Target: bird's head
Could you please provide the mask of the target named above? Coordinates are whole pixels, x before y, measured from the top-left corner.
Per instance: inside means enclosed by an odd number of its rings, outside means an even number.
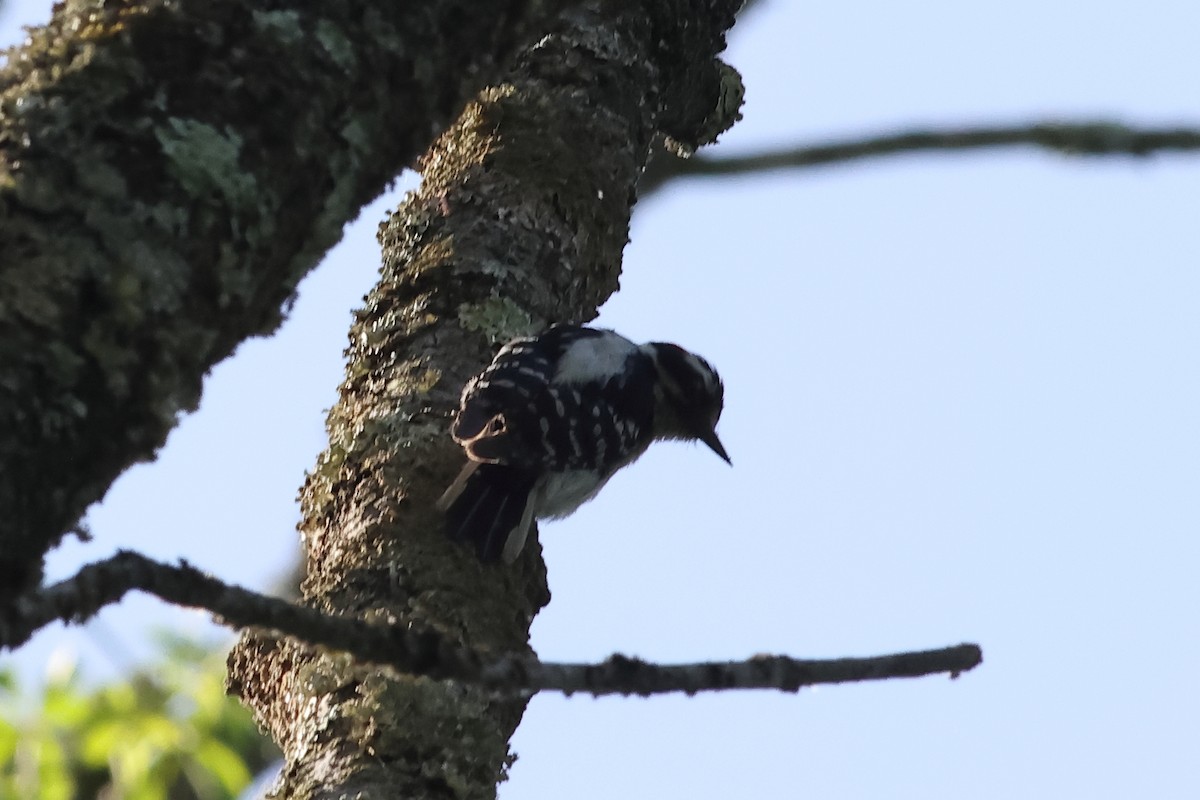
[[[723,409],[724,388],[719,376],[709,363],[702,358],[671,343],[653,342],[641,347],[652,359],[658,374],[654,430],[656,438],[698,440],[705,444],[727,463],[731,461],[717,435],[715,429]]]

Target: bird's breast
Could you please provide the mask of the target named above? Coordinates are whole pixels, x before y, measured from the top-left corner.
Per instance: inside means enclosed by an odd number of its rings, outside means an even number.
[[[535,488],[536,516],[540,518],[557,518],[564,517],[572,513],[581,505],[596,495],[612,474],[601,474],[591,470],[567,470],[548,473],[541,478]]]

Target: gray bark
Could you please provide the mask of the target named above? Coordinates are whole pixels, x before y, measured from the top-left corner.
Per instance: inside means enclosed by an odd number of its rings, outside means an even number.
[[[556,32],[522,55],[504,81],[484,90],[423,159],[424,183],[380,229],[385,269],[352,330],[348,372],[329,422],[330,444],[302,490],[302,531],[310,570],[302,588],[306,600],[321,609],[440,633],[455,644],[498,653],[529,655],[528,626],[549,597],[544,565],[535,539],[512,567],[486,566],[444,538],[434,504],[464,458],[445,433],[463,381],[490,359],[493,344],[557,320],[587,320],[616,287],[636,186],[653,135],[663,132],[684,148],[694,147],[731,123],[737,104],[728,102],[732,72],[715,60],[738,3],[661,1],[574,12]],[[280,793],[283,797],[492,797],[511,760],[507,743],[523,712],[525,702],[492,698],[478,689],[385,672],[291,641],[250,634],[231,654],[231,684],[281,746],[287,761]]]
[[[320,0],[293,5],[239,0],[134,0],[100,3],[79,1],[56,6],[52,20],[12,54],[0,78],[0,514],[0,602],[40,580],[42,557],[129,464],[151,458],[181,413],[197,406],[203,374],[249,336],[269,333],[278,327],[298,281],[340,237],[343,225],[413,159],[519,47],[538,35],[565,0],[526,0],[481,4],[452,0],[418,4]]]

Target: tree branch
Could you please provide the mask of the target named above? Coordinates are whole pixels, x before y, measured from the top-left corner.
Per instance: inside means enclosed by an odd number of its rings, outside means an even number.
[[[495,343],[558,321],[587,321],[616,288],[635,190],[652,137],[660,132],[686,147],[698,144],[734,110],[736,80],[717,60],[740,0],[649,0],[637,3],[602,1],[581,4],[535,45],[516,57],[504,78],[479,93],[421,160],[423,182],[379,228],[383,267],[351,329],[346,376],[327,421],[330,441],[301,489],[301,533],[309,566],[302,588],[306,604],[334,613],[433,631],[464,649],[529,658],[528,627],[549,596],[544,562],[534,539],[508,569],[488,569],[446,537],[435,502],[462,466],[462,453],[445,434],[464,382],[492,358]],[[397,674],[281,639],[250,632],[230,654],[230,685],[275,739],[287,759],[280,796],[430,797],[491,798],[512,759],[509,741],[524,712],[525,697],[491,698],[483,689]]]
[[[597,665],[530,662],[526,664],[499,661],[485,667],[481,677],[483,685],[510,688],[522,686],[535,690],[554,690],[569,695],[576,692],[594,694],[636,694],[642,696],[674,692],[694,693],[733,689],[774,689],[791,693],[812,685],[917,677],[948,672],[953,679],[982,663],[982,652],[978,645],[965,643],[947,648],[862,658],[805,660],[776,655],[759,655],[744,661],[659,665],[617,654]]]
[[[972,644],[927,651],[864,658],[801,660],[783,656],[757,656],[746,661],[658,665],[616,654],[600,664],[544,663],[532,657],[492,656],[454,645],[435,633],[326,613],[225,583],[185,563],[170,566],[130,551],[121,551],[112,557],[83,567],[75,576],[49,587],[22,595],[0,618],[0,647],[15,648],[24,643],[35,631],[55,620],[81,622],[136,589],[176,604],[211,611],[221,623],[233,628],[260,627],[315,645],[347,652],[361,660],[440,680],[451,679],[506,693],[549,691],[639,695],[736,689],[775,689],[794,693],[805,686],[950,673],[952,678],[982,663],[981,648]]]
[[[1050,122],[1018,125],[938,129],[920,129],[860,139],[839,140],[747,155],[718,158],[703,157],[680,159],[658,150],[643,175],[639,188],[643,196],[675,178],[712,177],[805,168],[850,162],[868,158],[924,151],[954,151],[1013,146],[1033,146],[1068,155],[1126,155],[1144,157],[1156,152],[1200,150],[1200,129],[1188,127],[1160,128],[1135,128],[1117,122],[1092,121],[1072,123]]]
[[[325,0],[294,4],[239,0],[130,0],[114,4],[57,3],[47,26],[32,29],[0,69],[0,428],[0,602],[40,582],[43,555],[129,464],[151,459],[183,411],[196,408],[203,375],[248,336],[270,333],[281,323],[297,283],[341,236],[344,224],[417,157],[483,84],[497,79],[514,53],[541,36],[570,0],[508,0],[480,10],[462,0],[414,3]]]

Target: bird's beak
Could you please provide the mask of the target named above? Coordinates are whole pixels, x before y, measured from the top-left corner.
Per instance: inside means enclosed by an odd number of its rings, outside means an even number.
[[[715,430],[708,430],[701,433],[698,438],[727,463],[732,465],[731,460],[719,439]]]

